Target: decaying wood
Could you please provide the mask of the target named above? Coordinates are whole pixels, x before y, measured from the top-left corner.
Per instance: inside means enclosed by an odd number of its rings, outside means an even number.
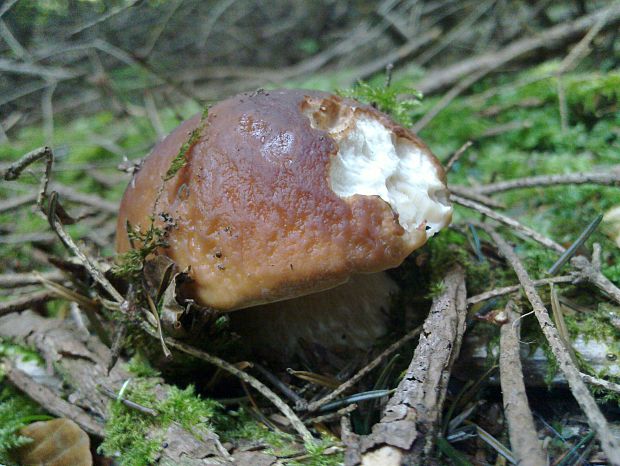
[[[499,250],[514,270],[534,311],[543,332],[575,398],[588,420],[589,425],[599,438],[602,449],[608,458],[609,464],[620,466],[620,443],[613,435],[606,420],[584,382],[579,371],[571,359],[569,353],[565,347],[555,326],[549,316],[548,312],[529,275],[513,249],[502,236],[497,233],[492,227],[482,224],[477,225],[486,230],[496,244]]]
[[[44,357],[50,376],[42,380],[36,380],[18,369],[19,361],[4,361],[8,379],[51,413],[71,418],[86,431],[100,437],[104,435],[104,423],[108,416],[108,411],[111,400],[96,387],[103,386],[108,390],[117,393],[122,385],[131,375],[124,369],[126,361],[122,360],[106,375],[106,364],[110,357],[110,351],[95,336],[85,336],[72,322],[44,318],[27,310],[20,314],[12,314],[0,318],[0,338],[10,339],[16,343],[35,348]],[[161,462],[167,464],[206,465],[225,464],[234,464],[234,459],[229,456],[214,433],[202,427],[199,432],[189,432],[172,423],[165,432],[153,431],[151,435],[161,437],[168,447],[161,450]],[[169,388],[162,380],[157,391],[164,395]]]
[[[444,278],[444,292],[434,300],[429,315],[425,321],[419,343],[407,372],[393,396],[388,403],[381,421],[374,426],[369,436],[359,436],[349,433],[344,441],[347,445],[346,464],[350,466],[357,465],[379,465],[384,466],[421,464],[432,451],[439,423],[449,377],[452,365],[458,356],[465,327],[466,309],[466,292],[464,270],[459,266],[455,266]]]
[[[517,318],[514,303],[510,300],[505,309],[508,321],[501,327],[499,368],[504,410],[508,425],[509,434],[512,451],[520,466],[537,466],[546,464],[547,460],[538,438],[532,414],[530,410],[526,393],[520,356],[520,322]]]

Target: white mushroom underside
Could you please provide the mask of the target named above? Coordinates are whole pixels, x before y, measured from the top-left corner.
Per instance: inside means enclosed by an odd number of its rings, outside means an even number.
[[[358,116],[354,126],[342,136],[332,134],[339,143],[339,151],[330,166],[330,181],[332,190],[342,198],[356,195],[378,196],[391,205],[392,209],[399,215],[399,222],[410,236],[416,236],[425,230],[427,239],[436,233],[447,224],[451,210],[446,189],[438,176],[437,171],[429,156],[408,140],[396,137],[391,131],[378,121],[368,116]]]

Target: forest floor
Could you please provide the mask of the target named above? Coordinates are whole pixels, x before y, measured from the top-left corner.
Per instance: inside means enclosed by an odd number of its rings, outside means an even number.
[[[339,82],[339,74],[316,74],[300,84],[349,95],[373,104],[404,125],[413,128],[449,170],[448,181],[455,210],[452,224],[390,273],[400,288],[390,311],[393,328],[373,352],[338,373],[300,361],[297,367],[263,367],[227,347],[227,319],[215,319],[210,330],[212,342],[198,350],[174,339],[161,336],[150,326],[124,317],[112,293],[101,290],[108,278],[95,278],[99,266],[106,274],[113,262],[117,207],[130,176],[132,163],[144,157],[156,141],[203,108],[194,101],[159,109],[129,104],[121,115],[108,111],[55,120],[53,127],[27,126],[11,135],[10,142],[0,145],[0,171],[5,173],[28,152],[51,144],[54,158],[48,190],[77,222],[70,224],[59,207],[43,215],[36,205],[46,158],[27,167],[18,179],[0,184],[0,343],[0,463],[12,464],[16,448],[26,443],[19,430],[34,420],[68,416],[91,436],[99,465],[113,457],[121,464],[149,464],[153,462],[211,458],[243,464],[328,465],[368,461],[368,445],[397,449],[399,455],[423,455],[434,464],[515,464],[528,448],[540,449],[553,465],[615,464],[606,442],[620,441],[620,72],[570,63],[566,60],[551,60],[516,73],[476,77],[465,94],[422,97],[410,86],[419,79],[419,71],[404,66],[345,90],[330,87]],[[431,414],[412,423],[415,429],[437,440],[437,450],[425,445],[394,446],[377,436],[377,425],[398,437],[383,408],[398,406],[399,395],[422,404]],[[524,408],[543,447],[534,445],[510,432],[527,426],[506,407],[510,381],[501,364],[520,350],[528,398]],[[417,387],[407,386],[415,361],[424,361],[424,350],[440,358],[436,346],[446,339],[456,351],[445,354],[445,366],[434,375],[429,365],[420,380],[445,396],[437,402],[416,398]],[[462,329],[441,335],[441,320],[432,320],[445,301]],[[162,346],[173,351],[173,363],[164,361]],[[62,236],[73,238],[77,246],[63,246]],[[108,360],[120,358],[108,374]],[[584,380],[596,403],[582,389]],[[567,249],[570,257],[558,264]]]

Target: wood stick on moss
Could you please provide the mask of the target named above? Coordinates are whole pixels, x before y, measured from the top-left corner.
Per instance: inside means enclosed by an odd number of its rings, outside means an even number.
[[[582,282],[590,283],[594,285],[618,303],[620,304],[620,289],[613,282],[603,275],[601,271],[594,267],[592,263],[582,256],[572,258],[571,263],[576,270],[578,271],[574,273],[574,279],[577,283]]]
[[[483,223],[476,226],[485,230],[491,237],[496,244],[500,252],[506,259],[515,271],[538,320],[542,330],[558,363],[560,369],[565,377],[574,396],[587,418],[591,428],[595,431],[600,441],[601,446],[611,465],[620,466],[620,443],[612,433],[606,420],[582,379],[579,371],[572,361],[568,352],[563,343],[555,326],[549,316],[548,312],[529,275],[518,257],[506,240],[491,227]]]
[[[421,325],[406,334],[387,348],[378,356],[349,379],[334,390],[324,397],[309,404],[308,407],[308,411],[312,412],[317,410],[325,404],[333,400],[351,388],[365,376],[378,366],[407,342],[419,335],[422,329]]]
[[[527,177],[504,181],[473,187],[472,189],[478,193],[487,195],[499,193],[517,189],[522,189],[538,187],[545,187],[563,185],[570,185],[593,184],[608,186],[620,186],[620,166],[614,166],[604,173],[595,172],[593,173],[575,173],[560,175],[546,175]]]
[[[508,226],[512,228],[518,232],[559,253],[563,253],[565,249],[563,246],[539,233],[531,228],[524,225],[512,218],[503,214],[496,212],[481,204],[464,198],[453,193],[450,197],[451,200],[465,207],[475,210],[484,215]]]
[[[502,203],[488,196],[479,193],[473,189],[462,186],[457,185],[453,186],[449,186],[450,192],[455,195],[480,203],[491,208],[495,208],[504,209],[506,206]]]
[[[620,23],[620,10],[613,4],[577,18],[573,21],[563,21],[532,37],[526,37],[513,41],[502,48],[470,57],[448,66],[440,66],[429,71],[424,78],[415,84],[416,89],[428,95],[453,84],[462,78],[482,68],[496,69],[540,49],[557,47],[572,41],[574,37],[587,31],[603,17],[606,18],[605,28]]]
[[[620,384],[615,383],[602,379],[598,378],[582,373],[581,372],[581,377],[586,383],[604,388],[604,389],[618,393],[620,393]]]
[[[468,306],[497,297],[517,292],[523,288],[520,284],[519,285],[515,285],[498,288],[475,295],[467,299]],[[534,287],[543,286],[552,283],[572,283],[575,279],[571,276],[566,275],[562,276],[552,277],[533,281]]]
[[[250,385],[276,406],[289,421],[305,442],[314,442],[313,436],[295,413],[279,396],[257,379],[245,372],[236,368],[235,366],[217,357],[189,345],[181,342],[167,336],[164,340],[167,346],[178,350],[214,365],[219,368],[235,376]],[[158,332],[146,324],[141,325],[150,336],[159,339]]]
[[[530,410],[526,393],[520,357],[520,326],[514,302],[509,301],[505,308],[505,312],[508,318],[507,322],[500,328],[500,349],[499,368],[504,410],[508,424],[511,449],[517,461],[520,466],[536,466],[546,464],[547,460],[539,441],[532,414]]]

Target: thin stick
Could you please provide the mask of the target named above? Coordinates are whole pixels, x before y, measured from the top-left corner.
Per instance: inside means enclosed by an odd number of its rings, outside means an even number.
[[[536,466],[546,464],[547,460],[539,442],[532,414],[530,410],[526,393],[520,357],[520,326],[514,302],[509,301],[505,308],[505,312],[508,317],[507,323],[502,326],[500,332],[500,356],[499,360],[500,378],[504,410],[508,424],[511,449],[519,466]]]
[[[521,178],[493,183],[471,188],[479,193],[488,195],[516,189],[523,189],[535,187],[540,187],[564,185],[596,184],[610,186],[620,186],[620,166],[613,166],[605,173],[590,172],[586,173],[574,173],[562,175],[544,175]]]
[[[106,396],[113,400],[121,402],[125,406],[152,417],[157,417],[159,413],[155,409],[144,406],[140,404],[127,399],[121,396],[105,386],[100,385],[97,386],[97,390]]]
[[[312,435],[303,423],[290,407],[275,393],[261,382],[249,374],[243,371],[238,369],[233,365],[217,357],[169,337],[165,337],[164,340],[168,347],[175,348],[188,354],[214,365],[219,368],[232,374],[250,385],[258,391],[276,406],[289,421],[305,442],[315,442]],[[160,339],[157,331],[145,324],[141,325],[148,334],[155,338]]]
[[[516,220],[503,214],[496,212],[481,204],[464,198],[453,193],[450,197],[451,200],[465,207],[470,208],[479,212],[486,216],[506,225],[511,227],[524,235],[557,252],[562,253],[566,250],[564,247],[552,240],[544,236],[532,229],[522,224]]]
[[[600,32],[607,23],[610,17],[618,9],[612,10],[611,15],[602,15],[599,19],[577,45],[571,49],[569,53],[561,63],[559,67],[558,74],[562,74],[573,69],[579,61],[581,61],[589,52],[589,45]]]
[[[378,356],[349,379],[327,395],[320,399],[313,402],[308,405],[308,411],[312,412],[317,410],[323,405],[333,400],[355,385],[360,380],[406,343],[420,334],[423,326],[419,326],[409,332],[387,348]]]
[[[118,214],[119,207],[118,203],[109,201],[97,195],[80,192],[68,186],[62,185],[58,183],[53,183],[51,189],[57,191],[58,193],[69,201],[90,206],[105,212],[116,215]]]
[[[66,233],[56,213],[56,201],[57,203],[56,193],[52,193],[50,197],[50,204],[48,216],[49,223],[54,231],[58,236],[66,247],[76,256],[88,271],[92,278],[104,288],[117,303],[122,303],[126,300],[123,297],[108,280],[103,273],[99,265],[89,258],[77,245],[73,240],[70,235]]]
[[[536,36],[515,40],[500,49],[476,55],[448,66],[440,66],[429,71],[424,78],[415,84],[416,89],[426,94],[434,93],[441,89],[451,85],[466,76],[482,68],[496,69],[506,64],[533,52],[544,48],[570,42],[574,36],[581,34],[588,30],[602,18],[606,17],[606,26],[618,23],[620,19],[620,13],[617,9],[617,5],[610,5],[578,18],[569,22],[564,21],[547,29]]]
[[[461,157],[473,144],[473,143],[470,139],[460,147],[457,151],[453,153],[444,165],[445,171],[447,174],[451,170],[454,165]]]
[[[6,213],[20,208],[33,202],[37,200],[37,196],[29,193],[21,196],[15,197],[10,198],[4,201],[0,202],[0,213]]]
[[[500,252],[510,264],[517,275],[527,297],[532,306],[543,332],[576,400],[587,418],[590,426],[596,433],[600,440],[601,446],[611,464],[620,466],[620,443],[614,436],[610,430],[606,420],[582,379],[579,371],[573,363],[567,350],[564,346],[556,328],[549,316],[548,312],[542,300],[536,290],[532,281],[520,260],[512,248],[501,235],[487,225],[479,224],[491,237],[496,244]]]
[[[310,418],[304,421],[305,424],[312,425],[318,423],[327,422],[339,419],[343,416],[345,416],[356,410],[358,407],[358,405],[354,403],[346,406],[334,412],[323,415]]]
[[[457,186],[448,186],[451,193],[462,197],[479,203],[492,208],[504,209],[506,206],[500,202],[495,200],[492,198],[483,194],[480,194],[476,191],[468,187],[456,185]]]
[[[616,286],[606,277],[602,274],[600,270],[595,269],[589,261],[584,256],[577,256],[572,259],[571,264],[579,271],[574,273],[574,278],[576,283],[583,282],[587,282],[591,283],[608,295],[618,303],[620,304],[620,289]]]
[[[589,384],[598,386],[617,393],[620,393],[620,384],[615,383],[602,379],[598,378],[582,373],[581,372],[581,377],[583,381]]]
[[[40,283],[42,278],[49,281],[58,282],[65,280],[65,276],[62,272],[55,270],[47,272],[39,273],[29,272],[31,273],[14,273],[0,274],[0,288],[17,288]]]
[[[282,392],[286,396],[295,403],[295,410],[302,411],[307,409],[307,401],[300,396],[294,391],[286,384],[282,381],[275,375],[269,371],[259,364],[255,363],[252,366],[266,378],[270,382]]]
[[[3,175],[5,180],[10,181],[17,179],[26,167],[39,160],[46,159],[45,175],[42,181],[39,193],[37,199],[37,204],[39,208],[42,208],[48,186],[52,168],[53,160],[53,154],[50,148],[48,146],[36,149],[26,154],[17,161],[10,165]]]
[[[386,74],[384,87],[389,88],[391,84],[394,67],[394,63],[388,63],[385,67],[385,72]]]
[[[9,300],[0,302],[0,317],[14,312],[18,312],[47,302],[57,297],[55,293],[47,290],[32,293]]]

